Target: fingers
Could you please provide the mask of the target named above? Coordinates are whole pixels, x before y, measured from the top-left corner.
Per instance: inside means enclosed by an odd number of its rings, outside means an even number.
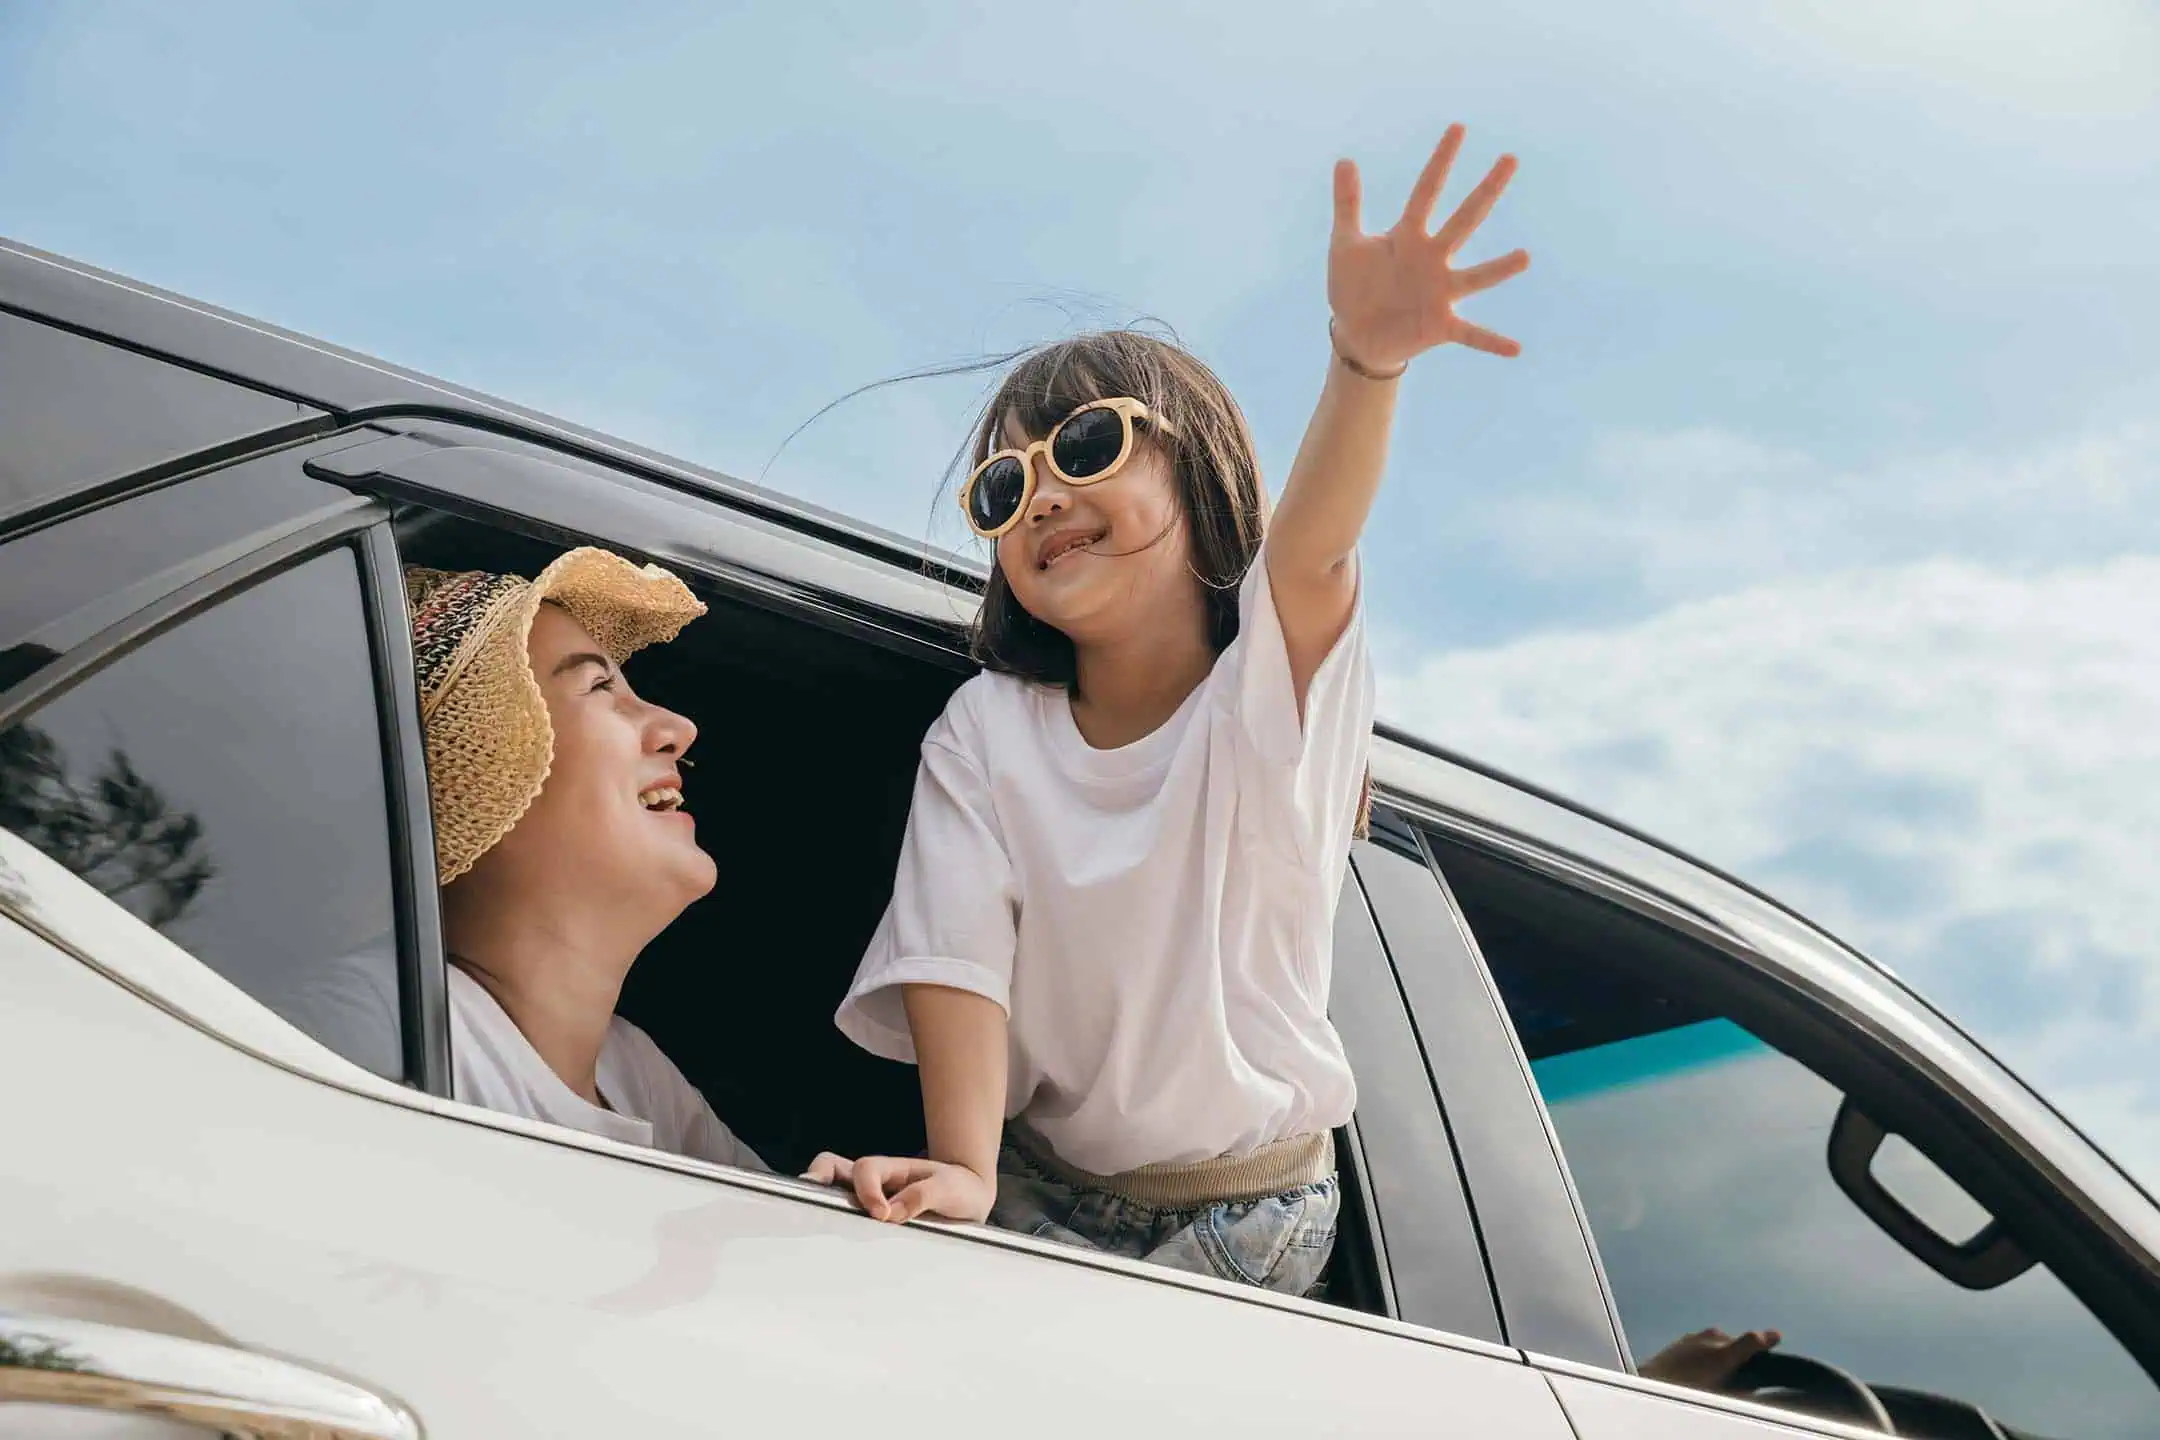
[[[966,1221],[987,1218],[990,1191],[976,1192],[980,1182],[963,1167],[921,1159],[872,1156],[852,1160],[823,1151],[812,1162],[801,1178],[815,1183],[848,1186],[861,1209],[873,1220],[899,1224],[929,1213]]]
[[[1768,1350],[1772,1342],[1765,1332],[1756,1331],[1746,1333],[1731,1340],[1726,1347],[1726,1354],[1731,1368],[1736,1369],[1754,1356]]]
[[[800,1178],[817,1184],[828,1185],[845,1184],[849,1182],[854,1168],[854,1162],[830,1152],[821,1152],[812,1161]]]
[[[1458,294],[1468,294],[1486,290],[1524,272],[1530,264],[1527,251],[1519,249],[1504,256],[1456,271],[1455,278]]]
[[[1414,185],[1403,212],[1400,227],[1421,235],[1425,233],[1464,136],[1464,128],[1458,124],[1449,126]]]
[[[888,1218],[890,1208],[886,1193],[888,1188],[898,1182],[897,1168],[903,1163],[887,1157],[867,1157],[854,1163],[853,1188],[859,1205],[871,1218],[881,1220]]]
[[[1483,222],[1512,178],[1518,165],[1514,155],[1503,155],[1474,190],[1463,201],[1434,236],[1446,254],[1452,254]]]
[[[1522,349],[1518,342],[1485,328],[1458,319],[1453,322],[1446,338],[1471,348],[1507,358],[1518,357]]]
[[[937,1180],[933,1177],[920,1180],[907,1186],[892,1197],[887,1213],[883,1218],[893,1223],[903,1223],[936,1208]]]
[[[1333,178],[1334,208],[1334,226],[1337,238],[1351,238],[1361,234],[1361,181],[1355,162],[1343,158],[1336,163]]]

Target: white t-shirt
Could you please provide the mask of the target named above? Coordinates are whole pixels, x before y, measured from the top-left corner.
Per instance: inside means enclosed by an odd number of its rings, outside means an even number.
[[[761,1172],[770,1168],[722,1124],[703,1097],[644,1032],[619,1016],[613,1018],[596,1064],[597,1088],[609,1108],[595,1107],[571,1090],[548,1066],[496,1000],[480,983],[454,965],[448,967],[454,1097],[460,1101],[689,1157]]]
[[[899,986],[924,982],[971,991],[997,1001],[1010,1016],[1008,1117],[1022,1117],[1067,1163],[1098,1174],[1247,1153],[1267,1143],[1344,1124],[1356,1103],[1353,1076],[1328,1015],[1334,908],[1343,883],[1370,746],[1375,694],[1359,602],[1344,633],[1310,682],[1302,728],[1263,553],[1240,586],[1240,634],[1172,719],[1138,742],[1109,751],[1091,748],[1075,726],[1067,692],[985,672],[961,687],[926,736],[892,900],[835,1021],[852,1040],[887,1059],[915,1060]]]

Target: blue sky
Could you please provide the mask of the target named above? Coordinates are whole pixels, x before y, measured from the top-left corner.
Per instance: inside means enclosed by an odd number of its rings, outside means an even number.
[[[1431,735],[1579,794],[1760,880],[1918,980],[2148,1178],[2160,1181],[2160,919],[2148,859],[2160,813],[2160,177],[2160,18],[2141,0],[1735,6],[1704,0],[1514,5],[988,6],[287,6],[0,3],[0,232],[540,407],[942,542],[960,540],[936,488],[982,381],[915,383],[852,401],[773,457],[796,424],[859,383],[1103,323],[1158,316],[1225,375],[1255,420],[1269,474],[1284,473],[1326,362],[1322,276],[1331,160],[1358,157],[1374,212],[1391,208],[1448,120],[1469,125],[1465,172],[1513,149],[1523,170],[1472,255],[1528,246],[1534,268],[1471,312],[1526,345],[1520,361],[1442,352],[1417,366],[1367,555],[1388,712]]]

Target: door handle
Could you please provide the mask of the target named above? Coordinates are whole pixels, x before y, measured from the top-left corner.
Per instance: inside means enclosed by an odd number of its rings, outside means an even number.
[[[165,1418],[252,1440],[424,1440],[420,1423],[403,1405],[343,1378],[274,1356],[137,1329],[69,1319],[0,1312],[0,1403],[25,1402]]]

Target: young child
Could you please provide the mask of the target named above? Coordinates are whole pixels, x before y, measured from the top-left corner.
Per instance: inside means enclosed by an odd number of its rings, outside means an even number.
[[[1130,331],[1092,335],[1046,347],[1020,362],[983,413],[961,501],[972,528],[997,546],[975,638],[984,673],[960,688],[926,738],[892,902],[835,1019],[865,1049],[920,1066],[929,1157],[817,1157],[808,1178],[850,1185],[870,1216],[897,1222],[925,1213],[1000,1226],[1296,1294],[1317,1283],[1332,1245],[1339,1202],[1331,1134],[1353,1114],[1355,1083],[1328,1013],[1333,912],[1362,808],[1374,705],[1355,548],[1380,482],[1399,378],[1413,357],[1449,341],[1512,357],[1517,344],[1456,317],[1455,302],[1523,271],[1524,252],[1457,270],[1450,259],[1483,220],[1515,170],[1504,157],[1436,234],[1426,230],[1462,135],[1454,126],[1440,142],[1393,230],[1362,234],[1356,167],[1338,163],[1328,276],[1333,354],[1322,396],[1272,520],[1244,417],[1219,380],[1189,353]]]

